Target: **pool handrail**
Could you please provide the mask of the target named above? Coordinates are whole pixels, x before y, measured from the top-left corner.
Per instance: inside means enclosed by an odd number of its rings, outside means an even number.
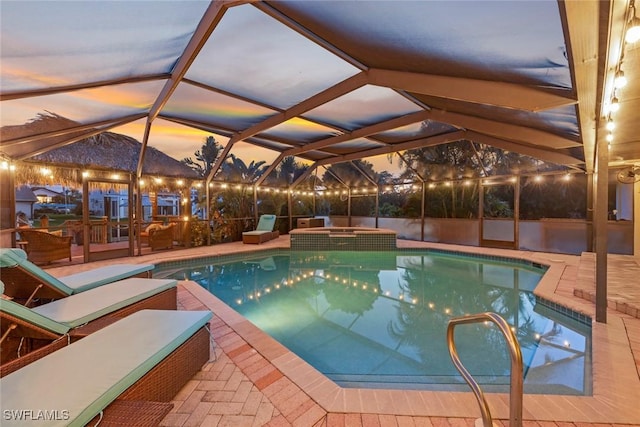
[[[523,385],[523,366],[521,349],[514,332],[504,318],[495,313],[485,312],[476,314],[457,317],[452,318],[448,323],[447,332],[447,344],[452,361],[457,369],[471,388],[475,395],[480,407],[484,427],[492,427],[493,423],[488,403],[481,388],[461,362],[454,342],[454,330],[456,325],[490,321],[497,325],[504,336],[511,355],[510,404],[510,427],[522,427]]]

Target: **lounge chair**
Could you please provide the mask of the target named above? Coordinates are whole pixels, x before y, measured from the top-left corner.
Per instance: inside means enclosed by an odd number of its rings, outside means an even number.
[[[208,311],[183,311],[143,310],[116,322],[5,377],[0,380],[0,404],[4,415],[3,426],[44,425],[84,426],[97,421],[107,426],[113,421],[119,421],[121,425],[137,425],[141,418],[150,414],[156,417],[146,425],[157,425],[172,407],[171,401],[177,393],[210,358],[210,336],[207,326],[212,314]],[[34,419],[38,415],[46,418]]]
[[[279,231],[274,229],[276,216],[272,214],[265,214],[260,217],[256,230],[242,233],[243,243],[248,244],[259,244],[279,237]]]
[[[23,229],[19,229],[20,236],[23,241],[27,241],[26,250],[30,260],[35,263],[50,263],[53,261],[66,258],[71,262],[71,236],[60,236],[50,233],[45,230]]]
[[[0,276],[5,285],[5,294],[28,305],[34,298],[45,299],[57,299],[82,292],[109,283],[131,277],[150,277],[155,266],[151,264],[115,264],[61,277],[54,277],[28,260],[25,252],[19,249],[10,249],[0,248]]]
[[[119,319],[143,309],[158,309],[173,310],[177,309],[177,281],[168,279],[129,278],[35,307],[29,308],[10,300],[0,299],[0,334],[2,374],[30,363],[31,359],[22,357],[32,356],[31,352],[45,348],[45,353],[56,349],[66,344],[58,342],[63,337],[68,342],[83,337]],[[0,280],[0,290],[4,286]]]

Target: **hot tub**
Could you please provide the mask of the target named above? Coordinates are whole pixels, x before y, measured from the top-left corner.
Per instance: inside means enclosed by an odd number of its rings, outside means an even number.
[[[355,227],[321,227],[315,228],[294,229],[290,231],[291,250],[356,250],[377,251],[396,250],[396,231],[386,229]]]

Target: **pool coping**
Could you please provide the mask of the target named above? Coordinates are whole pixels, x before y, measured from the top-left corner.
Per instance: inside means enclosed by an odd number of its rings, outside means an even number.
[[[418,416],[477,417],[480,413],[473,393],[467,392],[342,388],[326,377],[195,282],[185,282],[185,287],[220,319],[327,412],[340,413],[362,413]],[[593,422],[610,423],[640,423],[640,414],[636,401],[640,391],[640,382],[622,316],[610,311],[607,324],[592,323],[593,391],[592,396],[576,396],[525,394],[523,398],[523,419],[539,421]],[[534,293],[549,302],[563,306],[574,312],[591,318],[594,310],[592,304],[561,295],[558,290],[562,282],[567,280],[564,274],[570,264],[566,261],[577,257],[552,254],[438,244],[438,245],[423,244],[410,247],[428,249],[432,247],[472,254],[503,256],[547,265],[548,269]],[[509,419],[509,394],[487,392],[486,396],[494,418]],[[252,255],[273,251],[271,247],[252,251]]]

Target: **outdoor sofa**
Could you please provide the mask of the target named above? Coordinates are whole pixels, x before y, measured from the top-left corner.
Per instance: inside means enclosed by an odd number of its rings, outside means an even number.
[[[177,281],[170,279],[129,278],[31,308],[27,307],[5,298],[0,299],[0,364],[1,368],[0,376],[26,365],[45,354],[56,350],[77,339],[84,337],[105,326],[142,309],[154,309],[177,310]],[[0,291],[5,286],[0,280]]]
[[[144,310],[133,314],[0,379],[0,404],[4,415],[3,426],[58,426],[113,425],[158,425],[174,405],[170,402],[177,393],[210,358],[210,335],[207,325],[213,314],[208,311],[182,311]],[[43,419],[35,419],[33,412],[28,412],[25,420],[25,410],[49,412],[34,414],[46,417],[47,423],[43,424]],[[23,420],[18,420],[18,414],[22,415]]]
[[[45,300],[53,300],[79,293],[110,283],[132,277],[151,277],[155,266],[151,264],[117,264],[96,268],[70,275],[57,277],[53,276],[27,259],[27,255],[22,249],[8,248],[0,248],[0,277],[5,286],[4,294],[29,305],[34,299]]]

